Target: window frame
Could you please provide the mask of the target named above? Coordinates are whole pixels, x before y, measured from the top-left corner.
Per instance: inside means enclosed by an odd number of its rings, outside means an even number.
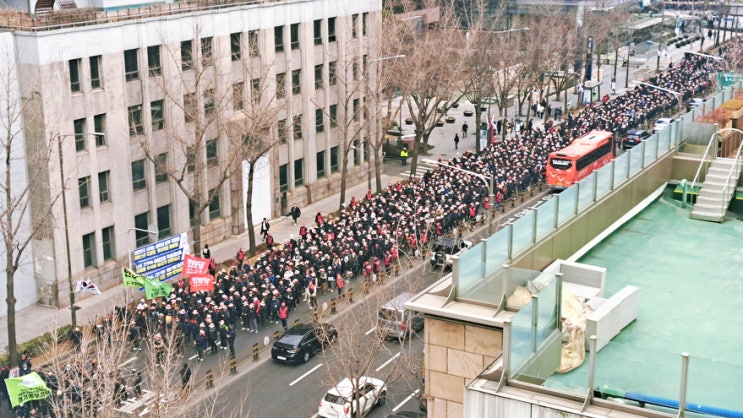
[[[285,118],[283,119],[279,119],[277,122],[277,139],[280,144],[285,144],[287,141],[287,119]]]
[[[317,133],[325,131],[324,130],[324,112],[322,108],[316,108],[315,113],[315,130]]]
[[[330,128],[335,128],[338,126],[337,123],[337,104],[333,104],[329,106],[329,124]]]
[[[299,23],[292,23],[294,24],[290,24],[290,49],[292,50],[296,50],[300,48],[299,25]]]
[[[259,30],[252,30],[248,32],[248,41],[249,57],[260,57],[260,34]]]
[[[129,133],[131,137],[144,134],[144,128],[142,114],[142,104],[130,106],[127,109],[129,125]]]
[[[336,73],[337,61],[332,61],[328,63],[329,72],[328,83],[329,86],[335,86],[337,83],[337,77]]]
[[[103,114],[94,115],[93,119],[94,123],[94,135],[96,143],[96,147],[106,146],[106,140],[105,136],[106,132],[106,113],[101,113]]]
[[[293,125],[292,123],[293,132],[292,130],[294,140],[301,140],[303,136],[302,128],[302,114],[298,114],[293,116]]]
[[[325,161],[325,150],[321,150],[316,153],[316,168],[317,178],[321,178],[326,176]]]
[[[150,103],[151,123],[153,133],[164,129],[164,100],[157,100]]]
[[[200,39],[201,56],[202,60],[205,64],[213,58],[213,37],[204,37]]]
[[[222,214],[221,213],[221,190],[217,190],[209,202],[208,211],[209,209],[209,217],[210,221],[216,219],[221,218]],[[209,195],[212,195],[213,189],[209,191]]]
[[[339,146],[336,145],[330,149],[330,164],[331,174],[336,173],[340,171],[339,162],[339,153],[340,151]]]
[[[98,173],[98,187],[99,203],[111,203],[110,182],[110,170],[106,170]]]
[[[314,45],[322,45],[323,43],[322,30],[322,19],[317,19],[313,21],[313,37]]]
[[[90,233],[82,235],[83,261],[84,268],[93,267],[97,267],[96,257],[95,236],[95,232]]]
[[[331,17],[329,18],[328,19],[328,41],[329,43],[336,42],[336,19],[335,17]]]
[[[198,110],[198,104],[196,98],[195,93],[190,92],[183,95],[183,101],[184,123],[190,123],[194,121],[198,115],[196,113]]]
[[[147,232],[149,224],[149,213],[148,211],[135,215],[134,220],[135,228],[135,243],[136,247],[140,247],[151,243],[150,241],[148,232]]]
[[[91,76],[91,88],[94,89],[102,88],[102,82],[100,70],[102,56],[98,55],[96,56],[90,56],[89,61]]]
[[[180,44],[181,70],[185,71],[193,69],[193,40],[183,40]]]
[[[297,187],[304,185],[304,158],[300,158],[295,160],[293,164],[294,170],[294,186]]]
[[[276,73],[276,99],[286,99],[286,72]]]
[[[76,93],[81,92],[82,86],[82,80],[81,82],[82,74],[82,61],[81,57],[76,59],[72,59],[68,61],[68,67],[70,79],[70,88],[71,92]]]
[[[207,167],[213,167],[218,165],[219,161],[219,145],[218,138],[214,138],[206,141],[205,150]]]
[[[231,58],[232,61],[240,61],[242,56],[242,50],[241,52],[242,42],[242,32],[237,32],[230,34]]]
[[[293,95],[297,95],[301,94],[301,69],[294,69],[296,70],[292,70],[291,76],[292,88],[292,93]]]
[[[102,238],[102,245],[103,257],[104,261],[109,260],[113,260],[116,258],[115,245],[115,235],[114,224],[108,227],[102,228],[101,232]]]
[[[147,189],[146,171],[145,160],[143,159],[131,161],[132,188],[134,192],[142,191]]]
[[[73,120],[73,126],[75,142],[75,148],[77,152],[81,152],[87,150],[87,138],[85,134],[86,128],[86,119],[84,118]]]
[[[89,208],[91,205],[90,192],[91,180],[89,175],[84,177],[78,178],[78,192],[79,202],[80,208]]]
[[[127,82],[132,81],[139,80],[138,49],[135,49],[124,50],[124,59],[125,79]]]
[[[165,205],[161,206],[156,209],[156,214],[158,229],[158,234],[160,238],[170,236],[172,233],[171,210],[171,206],[170,203]],[[167,211],[167,217],[162,217],[164,211]]]
[[[324,75],[323,77],[324,64],[318,64],[314,66],[315,86],[315,90],[320,90],[324,88]]]
[[[167,166],[167,160],[168,154],[166,151],[155,156],[154,166],[155,174],[155,180],[156,184],[164,183],[168,181]]]
[[[240,81],[242,82],[237,82],[232,84],[232,102],[233,110],[244,110],[244,82]]]
[[[160,57],[160,45],[147,46],[147,51],[148,71],[150,76],[158,76],[162,75],[162,69]]]
[[[203,103],[204,114],[208,117],[212,115],[216,110],[215,93],[213,88],[209,88],[204,90]]]
[[[285,51],[284,38],[283,40],[284,34],[284,26],[283,25],[279,26],[274,26],[274,48],[276,53],[280,53]]]

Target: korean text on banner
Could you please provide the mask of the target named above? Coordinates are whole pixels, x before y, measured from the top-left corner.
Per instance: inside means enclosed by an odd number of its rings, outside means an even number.
[[[189,290],[192,293],[196,292],[205,291],[214,292],[214,277],[205,273],[204,275],[195,275],[190,277]]]
[[[183,260],[182,275],[189,277],[197,275],[204,275],[208,273],[209,260],[202,258],[197,257],[189,254],[185,254]]]
[[[137,287],[143,287],[145,282],[146,278],[142,276],[137,274],[126,268],[122,268],[122,272],[123,282],[124,286]]]
[[[32,372],[21,377],[4,379],[6,384],[12,407],[32,401],[44,399],[51,394],[51,390],[46,385],[43,379],[35,372]]]

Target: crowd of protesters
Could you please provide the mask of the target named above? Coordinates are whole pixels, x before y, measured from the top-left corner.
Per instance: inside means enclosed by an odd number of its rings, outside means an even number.
[[[428,242],[450,232],[463,222],[470,220],[492,204],[497,204],[539,181],[549,153],[565,146],[574,138],[595,129],[623,132],[639,125],[678,105],[675,94],[641,85],[620,96],[591,104],[577,115],[569,114],[561,124],[548,120],[542,127],[522,128],[518,133],[494,141],[480,154],[468,152],[445,163],[456,167],[494,177],[496,202],[488,202],[488,184],[465,173],[440,167],[408,183],[396,182],[374,196],[370,192],[360,200],[354,198],[342,211],[332,216],[318,213],[312,225],[300,224],[297,235],[263,253],[251,263],[240,252],[236,256],[237,264],[217,272],[214,292],[189,292],[187,279],[177,280],[174,291],[166,300],[140,301],[130,319],[130,339],[136,350],[145,338],[155,343],[175,329],[178,343],[184,347],[193,347],[199,358],[225,350],[233,352],[238,330],[253,334],[272,323],[286,324],[293,311],[306,301],[309,310],[317,309],[317,293],[340,292],[349,281],[358,278],[373,280],[381,273],[389,274],[401,256],[416,257]],[[687,55],[682,62],[649,80],[650,84],[681,93],[683,101],[710,87],[714,69],[705,57]]]
[[[335,215],[316,214],[312,225],[300,223],[297,234],[290,237],[283,245],[273,246],[250,262],[241,248],[236,255],[234,264],[216,272],[214,292],[190,292],[186,278],[180,278],[174,285],[174,291],[166,298],[149,301],[141,300],[130,310],[119,310],[118,315],[128,326],[128,339],[135,352],[147,344],[153,352],[155,364],[162,363],[167,344],[174,344],[178,354],[196,353],[199,361],[222,350],[234,356],[238,332],[255,333],[272,324],[281,324],[285,329],[294,310],[305,302],[309,310],[318,309],[317,294],[333,293],[343,298],[344,289],[351,280],[375,281],[382,275],[394,275],[399,257],[419,257],[429,242],[451,232],[464,223],[472,220],[482,212],[540,181],[549,153],[565,146],[577,137],[595,129],[623,132],[649,121],[677,106],[679,97],[666,91],[640,85],[622,95],[590,104],[578,114],[569,113],[564,121],[554,122],[546,112],[545,122],[540,128],[525,123],[512,133],[493,141],[479,155],[468,151],[409,183],[396,182],[374,196],[370,191],[358,201],[354,196],[344,209]],[[649,80],[649,84],[680,93],[680,100],[686,100],[710,88],[715,67],[704,57],[687,54],[683,61]],[[493,178],[495,202],[488,201],[488,184],[461,171],[446,169],[445,164]],[[19,367],[21,374],[31,370],[30,360],[23,356]],[[142,374],[134,369],[132,376],[139,376],[133,386],[141,391]],[[58,395],[59,385],[53,375],[47,384]],[[268,220],[261,228],[265,239],[270,237]],[[96,337],[111,336],[104,328],[112,323],[106,322]],[[190,378],[190,370],[181,374],[184,386]],[[299,216],[299,208],[291,211],[295,224]],[[212,258],[206,245],[202,255]],[[74,366],[65,373],[76,373]]]

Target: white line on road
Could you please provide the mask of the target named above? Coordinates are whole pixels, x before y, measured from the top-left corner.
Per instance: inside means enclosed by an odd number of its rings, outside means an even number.
[[[323,365],[322,363],[321,363],[316,366],[298,378],[289,384],[289,386],[292,386],[300,381],[312,373]]]
[[[378,367],[375,371],[378,372],[392,362],[399,357],[401,353],[398,352],[397,354],[384,363]]]
[[[195,354],[192,356],[188,358],[188,360],[192,360],[198,357],[198,353],[196,354]]]
[[[119,368],[124,366],[138,359],[137,358],[136,356],[134,357],[132,357],[125,361],[125,362],[118,365]]]
[[[403,405],[409,401],[420,392],[417,390],[414,392],[406,398],[399,404],[392,409],[392,412],[397,412]]]
[[[366,332],[365,335],[368,335],[374,332],[375,330],[376,332],[376,327],[373,327],[373,328]]]
[[[145,415],[149,412],[149,408],[145,408],[139,415],[140,417]]]

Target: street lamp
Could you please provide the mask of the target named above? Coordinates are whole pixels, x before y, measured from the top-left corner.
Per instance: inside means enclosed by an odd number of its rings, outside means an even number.
[[[681,93],[671,90],[660,87],[650,84],[642,82],[634,82],[637,84],[645,86],[652,88],[669,93],[675,96],[677,100],[678,103],[678,107],[681,108],[681,104],[682,104],[681,100],[682,98]]]
[[[488,189],[490,208],[490,216],[488,230],[489,235],[493,235],[493,225],[495,204],[494,197],[494,175],[487,175],[467,170],[454,166],[434,160],[424,159],[423,162],[430,165],[436,165],[474,176],[483,181]]]
[[[65,236],[65,244],[67,263],[67,277],[69,288],[69,296],[71,316],[71,323],[74,329],[77,325],[76,311],[81,308],[75,305],[75,294],[72,279],[72,270],[70,248],[69,229],[66,196],[66,192],[64,170],[64,163],[62,147],[62,139],[66,137],[91,136],[105,136],[105,133],[97,132],[89,133],[61,134],[56,135],[58,149],[58,153],[60,180],[61,193],[63,209],[63,217]]]

